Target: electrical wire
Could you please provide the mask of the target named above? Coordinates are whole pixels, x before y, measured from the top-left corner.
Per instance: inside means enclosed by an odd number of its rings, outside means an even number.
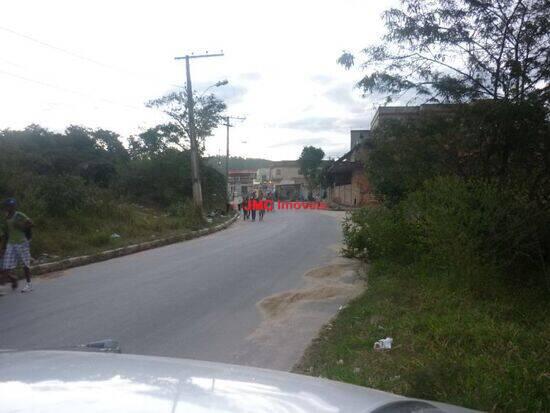
[[[82,96],[95,99],[107,103],[114,105],[142,111],[144,109],[154,110],[154,108],[149,108],[145,106],[142,108],[110,100],[110,99],[92,95],[84,92],[74,90],[57,85],[23,76],[10,72],[0,69],[0,74],[8,76],[32,83],[51,88],[59,90],[64,92]]]
[[[28,35],[24,34],[3,26],[0,26],[0,30],[35,43],[39,45],[67,55],[85,62],[91,63],[104,68],[142,78],[152,82],[161,83],[157,78],[153,79],[152,76],[144,73],[139,73],[104,63],[99,61],[54,45],[43,41]],[[181,88],[182,86],[170,84],[171,87]]]

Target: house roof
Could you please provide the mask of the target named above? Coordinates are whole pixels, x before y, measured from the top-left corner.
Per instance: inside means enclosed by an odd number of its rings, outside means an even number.
[[[270,166],[273,167],[299,167],[298,161],[296,160],[283,160],[281,161],[273,161]]]
[[[229,175],[248,174],[256,174],[257,170],[255,169],[229,169]]]
[[[355,170],[359,170],[363,168],[363,164],[362,163],[357,161],[353,162],[349,161],[351,162],[345,162],[337,164],[335,164],[330,168],[329,173],[331,174],[335,174],[346,173],[351,172]]]

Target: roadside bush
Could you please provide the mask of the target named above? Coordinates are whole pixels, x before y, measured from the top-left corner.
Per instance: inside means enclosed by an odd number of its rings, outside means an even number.
[[[495,233],[498,217],[495,209],[499,207],[498,194],[495,187],[482,183],[466,183],[454,177],[444,177],[426,181],[423,188],[412,193],[401,203],[407,221],[417,228],[416,239],[416,247],[421,253],[423,260],[430,264],[432,268],[455,274],[462,274],[471,279],[476,271],[481,268],[481,257],[483,253],[483,246],[486,236]]]
[[[414,257],[414,228],[403,220],[400,208],[390,209],[384,206],[369,206],[353,212],[347,216],[343,223],[344,242],[345,246],[343,251],[346,256],[372,260],[383,258],[391,258],[404,263],[411,261]]]
[[[527,189],[503,187],[497,183],[479,179],[466,181],[456,177],[438,177],[425,182],[422,188],[409,194],[405,199],[391,209],[381,206],[364,208],[352,214],[344,222],[345,254],[370,260],[386,258],[402,263],[420,260],[431,274],[455,277],[460,280],[465,280],[478,287],[486,288],[496,277],[524,285],[542,285],[550,291],[550,280],[547,267],[550,256],[550,211],[529,198]]]
[[[168,208],[168,212],[170,216],[176,217],[181,219],[186,228],[192,229],[196,229],[200,227],[204,224],[204,220],[202,215],[199,209],[195,207],[192,200],[189,199],[183,202],[178,202],[173,204]]]
[[[124,169],[119,170],[119,190],[130,197],[139,201],[163,207],[167,207],[175,202],[192,196],[192,185],[190,171],[190,156],[188,152],[181,152],[174,150],[168,150],[148,158],[132,160]]]
[[[550,240],[548,228],[550,224],[550,215],[548,211],[529,199],[527,191],[517,187],[508,188],[486,180],[476,180],[464,181],[455,177],[440,177],[427,181],[421,190],[413,192],[400,204],[408,221],[417,227],[416,243],[424,258],[430,260],[439,268],[444,268],[453,273],[475,278],[489,273],[493,273],[527,284],[535,282],[546,285],[548,281],[545,271],[549,256],[548,247]]]
[[[101,231],[97,230],[97,232],[91,232],[89,236],[87,237],[88,243],[94,247],[102,247],[106,245],[108,245],[111,240],[111,235],[109,231]]]
[[[225,176],[215,169],[205,164],[201,166],[202,175],[201,178],[205,209],[210,211],[219,210],[224,211],[226,210],[227,196],[227,188]]]
[[[36,208],[51,216],[60,217],[67,216],[70,212],[79,211],[87,208],[92,202],[92,196],[89,190],[86,186],[82,178],[75,176],[46,177],[40,176],[36,176],[31,178],[30,187],[24,197],[30,201],[29,204],[34,204]]]

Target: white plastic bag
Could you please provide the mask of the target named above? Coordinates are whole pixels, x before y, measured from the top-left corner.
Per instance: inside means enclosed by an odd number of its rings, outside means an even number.
[[[374,349],[379,351],[384,350],[390,350],[392,346],[393,340],[393,338],[389,337],[384,338],[386,339],[381,339],[375,342],[373,347]]]

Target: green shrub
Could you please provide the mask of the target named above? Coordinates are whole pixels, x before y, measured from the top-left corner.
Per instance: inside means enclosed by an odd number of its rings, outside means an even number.
[[[477,287],[488,288],[496,277],[522,284],[538,284],[550,290],[550,280],[547,267],[550,255],[550,211],[529,198],[527,191],[517,187],[507,187],[485,180],[475,180],[465,181],[457,177],[438,177],[425,182],[422,188],[411,193],[403,200],[391,208],[380,206],[363,208],[347,217],[343,226],[346,255],[371,260],[386,258],[403,263],[421,260],[428,272],[440,276],[452,276],[459,280],[466,280]]]
[[[380,258],[393,258],[401,262],[406,262],[412,260],[414,253],[414,249],[412,245],[414,241],[414,229],[404,221],[399,208],[389,209],[383,206],[369,206],[354,212],[347,216],[343,223],[344,245],[344,252],[346,256],[374,260]]]
[[[204,224],[204,220],[200,210],[193,204],[193,201],[189,199],[183,202],[178,202],[173,204],[168,208],[168,212],[170,216],[176,217],[182,220],[185,227],[191,229],[196,229],[200,227]]]
[[[34,208],[38,209],[51,216],[60,217],[67,216],[70,212],[82,210],[89,206],[92,201],[92,197],[82,178],[74,176],[66,176],[54,177],[36,176],[30,179],[30,187],[23,197],[27,205],[34,204]]]
[[[550,215],[548,210],[529,200],[528,194],[520,188],[504,187],[496,183],[483,180],[475,180],[465,181],[455,177],[439,177],[425,182],[423,188],[410,194],[400,205],[408,223],[416,227],[416,245],[424,258],[441,268],[453,273],[475,278],[493,273],[501,277],[511,278],[524,283],[536,282],[546,284],[548,280],[544,273],[549,254],[548,247],[550,240],[548,228],[550,224]]]
[[[494,208],[498,208],[497,196],[493,187],[485,185],[473,186],[465,183],[457,178],[436,178],[426,182],[423,188],[412,193],[401,203],[407,221],[417,228],[416,239],[417,249],[422,252],[422,258],[430,263],[434,267],[448,272],[465,274],[470,276],[472,271],[479,268],[483,241],[483,234],[493,231],[495,213]]]
[[[110,243],[111,239],[111,233],[108,231],[103,231],[97,230],[97,231],[89,234],[87,238],[87,241],[91,246],[96,247],[102,247]]]

